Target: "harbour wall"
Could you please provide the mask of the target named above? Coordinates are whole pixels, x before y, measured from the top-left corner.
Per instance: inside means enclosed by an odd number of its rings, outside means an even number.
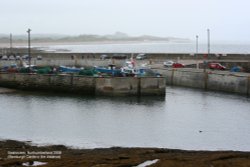
[[[41,90],[73,93],[77,94],[94,95],[122,96],[126,96],[155,95],[165,95],[165,89],[166,87],[165,78],[161,77],[87,77],[71,75],[51,75],[31,74],[9,73],[0,73],[0,86],[4,87],[21,89],[28,90]]]
[[[208,56],[207,53],[197,53],[199,54],[191,53],[146,53],[147,57],[151,59],[165,59],[163,60],[169,59],[173,60],[182,59],[201,59],[199,60],[204,59],[205,56],[207,59],[226,60],[250,60],[250,54],[248,53],[210,53]],[[96,53],[92,52],[92,53],[85,52],[81,53],[77,52],[71,52],[66,50],[64,51],[46,51],[40,50],[36,48],[32,48],[31,51],[31,55],[33,58],[38,56],[39,55],[45,57],[43,58],[62,59],[70,59],[74,57],[78,59],[100,58],[100,56],[104,54],[110,57],[121,57],[130,58],[133,54],[134,58],[137,54],[141,54],[139,53]],[[20,56],[29,54],[28,53],[28,49],[24,48],[12,48],[12,52]],[[7,53],[8,56],[11,53]]]
[[[107,60],[93,59],[77,60],[79,59],[74,60],[66,59],[46,59],[40,60],[32,59],[31,62],[32,65],[41,66],[67,66],[74,67],[72,66],[79,67],[86,67],[103,66],[107,66],[111,64],[115,64],[117,67],[121,67],[124,65],[125,61],[123,60]],[[8,66],[14,64],[21,65],[21,64],[20,60],[7,60],[3,61],[0,61],[0,67]]]
[[[195,88],[217,91],[221,91],[233,93],[244,94],[249,96],[250,94],[250,75],[246,73],[233,73],[225,71],[216,71],[206,70],[206,72],[205,72],[201,69],[157,69],[157,71],[166,77],[166,84],[168,85],[179,86]]]
[[[46,59],[40,60],[32,59],[31,62],[32,65],[43,66],[67,66],[74,67],[72,66],[79,67],[86,67],[103,66],[107,66],[111,64],[115,64],[118,68],[124,66],[125,60],[115,59],[104,60],[98,59],[77,59],[73,60],[69,59]],[[229,69],[230,69],[235,66],[239,66],[244,68],[246,72],[250,72],[250,59],[249,61],[243,60],[230,60],[226,61],[218,60],[219,61],[214,61],[220,63]],[[155,64],[159,66],[163,66],[163,60],[154,60],[154,61],[147,59],[143,60],[136,60],[136,63],[141,64]],[[19,60],[1,60],[0,63],[0,68],[6,66],[8,66],[14,64],[21,65],[21,61]],[[193,64],[186,65],[186,68],[196,68],[195,60],[192,62]],[[204,64],[203,63],[199,63],[199,67],[203,69]],[[182,62],[185,61],[189,61],[187,60],[182,60]]]
[[[33,50],[31,62],[33,65],[42,66],[60,66],[62,65],[67,66],[84,67],[103,66],[107,66],[110,64],[115,64],[118,68],[124,65],[126,59],[130,59],[133,54],[135,58],[138,53],[77,53],[54,53],[34,52],[37,50]],[[197,54],[199,55],[184,53],[148,53],[146,59],[142,60],[137,60],[138,63],[145,64],[145,63],[149,64],[153,63],[154,64],[159,64],[163,65],[163,61],[172,60],[178,62],[183,62],[191,60],[195,61],[195,60],[200,62],[201,68],[203,65],[203,61],[205,60],[208,62],[218,62],[227,67],[227,68],[231,68],[235,66],[240,66],[250,73],[250,54],[211,54],[208,56],[204,56],[207,54]],[[20,60],[0,60],[0,67],[7,66],[7,65],[16,64],[20,63]],[[101,55],[106,54],[109,57],[106,59],[101,59]],[[37,60],[37,56],[42,56],[42,60]],[[19,53],[15,55],[28,55],[23,53]],[[195,67],[195,62],[193,64],[194,66],[186,66],[189,67]]]
[[[148,59],[167,60],[173,60],[178,61],[179,59],[186,60],[195,59],[202,60],[205,58],[209,60],[250,60],[250,54],[229,54],[211,53],[208,57],[207,53],[201,53],[197,54],[189,53],[148,53],[146,54]],[[130,58],[131,56],[136,57],[137,54],[140,54],[138,53],[54,53],[34,52],[33,54],[32,52],[32,57],[35,57],[39,55],[43,56],[44,58],[61,59],[72,59],[72,58],[80,60],[81,59],[100,59],[100,56],[105,54],[109,57],[115,56],[117,60],[120,57],[124,57],[120,59]]]

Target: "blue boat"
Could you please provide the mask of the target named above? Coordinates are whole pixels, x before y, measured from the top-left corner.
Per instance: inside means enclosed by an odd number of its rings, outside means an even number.
[[[158,73],[153,71],[152,69],[144,67],[141,67],[137,69],[136,72],[136,76],[141,77],[147,77],[145,76],[152,77],[157,77],[162,76]]]
[[[114,76],[121,76],[121,70],[119,69],[115,69],[115,66],[113,65],[109,65],[109,67],[108,68],[104,67],[95,67],[95,70],[99,72],[100,73],[102,73]]]

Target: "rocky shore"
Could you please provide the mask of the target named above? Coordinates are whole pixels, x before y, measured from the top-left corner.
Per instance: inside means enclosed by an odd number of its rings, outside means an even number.
[[[155,167],[191,167],[195,166],[204,167],[250,167],[250,152],[220,151],[189,151],[169,149],[153,148],[121,148],[117,147],[109,148],[87,149],[78,149],[68,148],[62,145],[44,146],[33,146],[28,143],[30,142],[21,142],[10,140],[0,141],[0,167],[36,166],[36,165],[47,167],[61,167],[65,166],[70,167],[129,167],[138,166],[142,167],[143,162],[155,160],[150,166]]]

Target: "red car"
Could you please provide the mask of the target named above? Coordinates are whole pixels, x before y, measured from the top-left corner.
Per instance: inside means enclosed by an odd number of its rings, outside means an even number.
[[[175,68],[182,68],[186,65],[179,63],[173,63],[172,67]]]
[[[209,63],[209,68],[211,69],[224,70],[227,68],[219,63]]]

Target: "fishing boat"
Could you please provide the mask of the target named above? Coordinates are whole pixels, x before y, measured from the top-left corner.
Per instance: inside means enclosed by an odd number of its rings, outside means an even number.
[[[99,73],[115,76],[121,76],[121,70],[120,69],[116,69],[115,65],[112,64],[107,67],[95,67],[95,70],[99,72]]]
[[[162,76],[159,73],[155,72],[145,64],[138,66],[133,58],[132,57],[130,61],[126,61],[124,65],[121,69],[121,71],[124,77],[125,76],[131,76],[140,77],[144,77],[148,76],[155,77]]]

